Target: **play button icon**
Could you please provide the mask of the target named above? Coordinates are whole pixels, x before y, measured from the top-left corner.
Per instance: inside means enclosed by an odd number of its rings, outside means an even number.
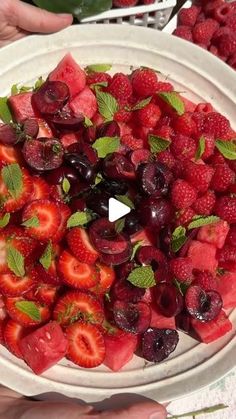
[[[113,198],[110,198],[109,200],[109,204],[108,211],[109,209],[108,217],[110,222],[113,222],[121,218],[126,215],[131,211],[130,207],[129,207],[123,203]]]

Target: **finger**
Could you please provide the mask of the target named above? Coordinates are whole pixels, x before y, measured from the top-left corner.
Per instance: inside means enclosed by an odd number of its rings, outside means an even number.
[[[125,419],[166,419],[167,413],[165,407],[155,402],[141,402],[143,403],[138,403],[129,407],[130,408],[114,411],[113,413],[112,411],[102,412],[99,417],[99,419],[116,419],[120,418]]]
[[[22,419],[43,419],[47,418],[54,419],[74,419],[85,418],[89,417],[89,413],[94,409],[91,406],[85,405],[84,406],[73,403],[44,402],[28,401],[22,400],[21,402],[14,406],[14,413],[16,413],[16,407],[17,409],[18,415],[9,415],[9,419],[15,417]],[[13,413],[11,410],[11,414]]]
[[[20,1],[16,0],[14,2],[10,2],[10,14],[11,24],[17,26],[22,29],[29,32],[50,33],[56,32],[72,24],[73,19],[72,15],[68,14],[55,14]]]

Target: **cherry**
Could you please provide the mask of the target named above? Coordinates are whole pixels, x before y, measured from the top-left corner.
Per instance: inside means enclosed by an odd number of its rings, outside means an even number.
[[[127,302],[131,302],[135,303],[141,300],[144,294],[145,294],[145,290],[144,288],[140,288],[133,285],[128,281],[125,279],[118,279],[114,284],[111,291],[111,295],[112,299],[117,300],[119,300]]]
[[[142,228],[142,227],[139,222],[139,219],[137,214],[133,209],[125,218],[125,224],[124,229],[127,233],[127,234],[131,235],[141,230]]]
[[[78,156],[82,156],[86,157],[91,164],[94,165],[99,161],[97,154],[93,148],[88,144],[82,141],[80,141],[70,145],[67,149],[67,153],[70,154],[77,154]]]
[[[143,265],[151,265],[153,269],[154,270],[158,269],[159,266],[162,265],[166,264],[166,259],[163,253],[158,249],[153,246],[142,246],[138,252],[136,257],[139,263]]]
[[[101,260],[104,264],[109,265],[114,265],[114,266],[122,264],[126,262],[130,259],[132,252],[132,248],[130,243],[128,243],[127,247],[123,252],[116,254],[106,254],[102,253],[100,257]]]
[[[109,202],[110,195],[106,193],[102,193],[97,190],[95,190],[89,194],[86,200],[87,207],[94,211],[96,213],[103,217],[107,217],[108,216],[108,212]]]
[[[24,158],[28,165],[32,168],[39,171],[45,171],[55,169],[61,166],[63,160],[64,150],[62,145],[59,141],[55,139],[43,138],[34,139],[25,141],[24,145],[22,150]]]
[[[205,291],[198,286],[190,286],[187,291],[185,297],[185,303],[187,310],[192,317],[203,322],[207,322],[212,320],[216,318],[220,312],[223,304],[222,299],[219,293],[215,291]]]
[[[129,161],[126,157],[121,154],[117,153],[113,153],[106,157],[103,162],[103,174],[107,177],[113,179],[127,179],[131,180],[135,178],[135,173],[134,166]]]
[[[85,142],[89,143],[93,143],[96,139],[96,128],[95,126],[91,126],[91,127],[84,128],[83,134],[83,138]]]
[[[84,115],[82,114],[76,114],[76,115],[71,112],[65,111],[62,110],[55,115],[50,119],[50,122],[54,125],[56,129],[60,130],[75,131],[82,127],[83,126],[84,120]]]
[[[179,341],[179,336],[177,330],[168,329],[164,329],[150,328],[143,333],[142,342],[142,351],[143,357],[147,360],[151,362],[160,362],[167,358],[175,349]]]
[[[125,195],[128,190],[128,186],[126,182],[122,180],[104,180],[97,186],[103,191],[105,191],[111,195],[109,196],[118,195]]]
[[[23,122],[23,126],[22,128],[25,135],[26,136],[32,137],[35,138],[37,137],[39,130],[39,125],[36,119],[30,118],[31,119],[27,119]]]
[[[175,316],[182,311],[183,307],[183,297],[174,285],[173,285],[165,283],[161,284],[158,284],[155,288],[155,302],[159,310],[164,316],[169,317]]]
[[[177,328],[185,333],[190,334],[191,326],[191,318],[189,314],[183,311],[177,315],[175,319]]]
[[[89,232],[90,239],[94,246],[97,250],[106,254],[111,254],[111,255],[123,253],[127,248],[129,244],[128,238],[127,240],[124,235],[116,232],[115,228],[115,224],[110,222],[105,218],[100,218],[92,223],[90,227]]]
[[[48,80],[33,94],[32,99],[33,104],[41,113],[46,114],[55,114],[62,109],[65,104],[68,100],[70,95],[68,86],[64,83],[60,81],[50,81]]]
[[[118,266],[116,270],[118,278],[122,279],[126,279],[131,272],[135,267],[135,263],[134,260],[130,260],[130,261],[124,263]]]
[[[66,153],[65,155],[65,159],[67,163],[71,165],[86,182],[92,183],[94,182],[95,174],[95,170],[94,168],[89,161],[87,157],[73,153]]]
[[[139,217],[142,225],[147,226],[152,229],[159,231],[163,227],[170,223],[171,223],[173,216],[174,212],[173,208],[170,203],[166,199],[160,198],[151,198],[144,199],[141,203],[139,210]]]
[[[66,166],[62,166],[58,168],[53,170],[48,173],[46,178],[47,182],[53,185],[63,184],[62,183],[65,178],[71,183],[75,183],[78,182],[78,178],[76,170],[73,169],[73,168]]]
[[[172,175],[169,169],[163,164],[159,162],[140,164],[138,168],[138,178],[140,183],[141,191],[145,194],[154,197],[159,197],[167,194],[169,185],[172,179]]]
[[[145,332],[148,328],[150,324],[151,318],[151,312],[150,308],[147,304],[143,302],[139,302],[135,304],[130,302],[116,300],[113,306],[113,313],[115,322],[118,327],[123,330],[136,334]]]
[[[117,122],[115,121],[109,121],[104,123],[103,123],[97,127],[96,137],[98,138],[105,137],[119,137],[120,135],[120,128]]]

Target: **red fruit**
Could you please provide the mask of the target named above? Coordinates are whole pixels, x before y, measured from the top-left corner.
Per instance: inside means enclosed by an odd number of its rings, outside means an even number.
[[[175,157],[181,160],[190,159],[191,159],[195,156],[197,148],[196,143],[191,137],[184,135],[180,134],[176,134],[172,139],[172,141],[170,147],[171,151]]]
[[[186,163],[185,172],[185,178],[189,183],[192,186],[198,191],[203,193],[207,191],[214,173],[214,169],[210,166],[205,164],[198,164],[190,161]]]
[[[224,274],[219,276],[218,277],[218,286],[217,290],[220,294],[223,300],[223,308],[227,310],[228,309],[230,309],[235,308],[236,304],[236,291],[235,293],[236,287],[236,273],[234,272],[228,272]]]
[[[202,135],[205,141],[205,149],[202,155],[201,159],[204,160],[205,160],[212,156],[214,152],[215,147],[215,143],[214,136],[209,134],[204,134]]]
[[[5,235],[2,232],[0,235],[0,273],[5,273],[9,271],[9,269],[7,263],[7,243]]]
[[[217,215],[221,218],[226,221],[230,224],[232,223],[236,223],[236,198],[228,196],[223,196],[218,198],[215,207],[215,214]]]
[[[186,226],[191,222],[193,218],[196,214],[196,212],[191,208],[186,208],[186,209],[179,211],[177,216],[176,223],[179,226]]]
[[[63,251],[59,258],[58,267],[59,272],[61,275],[64,282],[69,286],[75,288],[84,289],[88,289],[95,286],[99,280],[99,274],[95,267],[86,263],[79,262],[73,255],[66,251]]]
[[[199,241],[195,240],[193,240],[190,244],[188,251],[188,256],[192,260],[193,268],[196,269],[204,271],[204,270],[208,270],[213,273],[214,273],[217,267],[218,263],[217,259],[216,258],[216,248],[214,245],[207,243],[203,243]]]
[[[41,240],[53,239],[54,235],[57,231],[60,225],[61,221],[61,216],[58,210],[58,207],[56,203],[49,200],[39,200],[29,203],[24,209],[22,218],[24,222],[29,219],[33,217],[37,217],[40,226],[34,227],[26,227],[28,234],[33,237],[37,238]]]
[[[199,337],[200,340],[205,343],[209,343],[213,342],[223,336],[227,333],[232,330],[232,324],[226,315],[223,310],[222,310],[218,316],[215,319],[205,323],[195,319],[191,319],[191,323],[193,328]]]
[[[158,311],[157,307],[152,304],[151,307],[151,320],[150,327],[155,327],[159,329],[176,329],[175,321],[175,317],[167,317],[162,314]]]
[[[177,36],[181,38],[192,42],[193,40],[192,35],[192,31],[191,27],[183,25],[179,25],[173,32],[173,35]]]
[[[131,150],[135,150],[142,149],[144,144],[142,139],[135,138],[132,134],[127,134],[121,137],[121,143],[125,146],[129,148]]]
[[[38,117],[37,116],[33,108],[31,100],[32,100],[32,92],[25,92],[27,93],[22,93],[12,96],[9,97],[8,102],[9,105],[14,119],[17,123],[22,123],[25,119]]]
[[[18,227],[11,226],[7,226],[7,227],[4,232],[7,242],[7,244],[12,246],[20,252],[26,260],[25,263],[30,262],[30,258],[31,256],[36,250],[38,246],[38,242],[34,239],[33,238],[28,236],[26,232],[22,228]]]
[[[56,322],[51,322],[38,329],[34,331],[22,339],[19,344],[23,359],[36,374],[41,374],[48,369],[60,361],[67,353],[68,343],[59,324]]]
[[[228,27],[231,31],[235,33],[236,29],[236,19],[235,8],[234,10],[234,14],[232,14],[229,16],[227,16],[227,18],[225,22],[226,26],[227,29]]]
[[[18,277],[11,273],[7,273],[3,274],[0,274],[0,291],[4,296],[11,297],[16,297],[20,296],[25,293],[31,289],[32,289],[35,284],[35,283],[31,277],[31,276]]]
[[[173,127],[175,131],[182,135],[190,137],[196,133],[197,127],[192,117],[192,113],[188,112],[187,112],[180,116],[177,116],[173,123]]]
[[[191,27],[195,25],[196,21],[201,9],[198,7],[194,5],[189,8],[183,8],[179,11],[178,16],[178,25],[184,25],[189,26]]]
[[[67,226],[67,222],[71,214],[71,210],[67,205],[62,202],[58,201],[57,203],[58,209],[59,214],[60,212],[61,219],[60,224],[56,233],[53,237],[53,242],[56,243],[60,241],[63,237],[66,231]]]
[[[132,76],[131,77],[131,81],[134,92],[138,97],[146,97],[151,96],[156,92],[157,88],[157,76],[154,70],[147,68],[142,68],[133,72]]]
[[[61,285],[61,281],[62,282],[57,273],[55,261],[53,260],[48,270],[44,269],[42,265],[41,264],[37,264],[30,272],[30,276],[39,284],[42,282],[46,284],[55,286],[60,285]]]
[[[92,291],[97,294],[105,294],[111,287],[116,278],[115,272],[113,268],[102,264],[96,264],[96,267],[99,271],[100,279],[98,283],[91,291]]]
[[[191,259],[188,257],[177,257],[179,258],[172,259],[169,264],[172,275],[180,282],[189,283],[192,281],[193,275],[192,276],[193,267]]]
[[[13,163],[20,162],[22,158],[19,150],[16,146],[12,147],[10,146],[6,146],[2,144],[0,144],[0,167],[4,166],[5,164],[9,164]]]
[[[52,138],[53,136],[52,130],[51,129],[48,124],[45,120],[41,118],[37,118],[37,122],[39,127],[38,138]]]
[[[70,249],[76,258],[81,262],[90,264],[94,264],[97,259],[99,255],[99,254],[94,248],[90,242],[89,236],[88,235],[85,229],[77,227],[72,229],[71,229],[69,233],[67,235],[67,241]]]
[[[174,90],[173,85],[171,83],[167,82],[163,82],[159,81],[158,83],[157,81],[157,86],[156,90],[158,93],[165,92],[169,92]]]
[[[95,84],[105,82],[109,83],[110,82],[112,78],[111,77],[108,73],[100,72],[92,72],[87,75],[87,85]]]
[[[138,0],[113,0],[113,6],[122,8],[125,7],[131,7],[135,6],[138,2]]]
[[[132,234],[130,238],[132,244],[136,243],[136,242],[140,241],[142,242],[142,246],[150,246],[154,245],[155,238],[154,237],[151,231],[147,229],[142,229],[136,233]]]
[[[104,360],[105,356],[105,345],[103,336],[100,330],[95,326],[91,324],[79,322],[77,322],[67,327],[66,332],[66,337],[68,341],[68,345],[67,358],[71,360],[74,363],[82,367],[88,368],[92,368],[97,366],[101,364]]]
[[[11,318],[13,320],[17,322],[24,327],[30,327],[34,326],[39,325],[49,320],[50,316],[50,311],[48,307],[44,305],[39,304],[36,302],[34,302],[24,299],[24,297],[13,298],[7,297],[9,298],[5,298],[5,304],[7,312]],[[33,308],[33,311],[37,313],[37,316],[33,316],[30,314],[26,314],[24,311],[17,307],[17,303],[21,303],[26,301],[31,304],[31,308]],[[31,314],[31,309],[30,312]]]
[[[208,190],[205,194],[198,198],[196,200],[193,205],[193,208],[196,213],[196,214],[203,215],[209,215],[211,214],[216,201],[215,195],[213,191]]]
[[[213,15],[215,9],[222,4],[224,4],[224,0],[215,0],[208,2],[204,2],[203,7],[203,11],[205,12],[206,16],[212,16],[212,13]]]
[[[130,80],[127,75],[126,75],[122,73],[116,73],[112,78],[112,79],[107,89],[107,90],[111,95],[117,99],[119,99],[123,100],[124,98],[128,101],[132,95],[132,86]]]
[[[138,338],[136,335],[129,333],[123,332],[116,335],[104,335],[105,347],[105,358],[103,364],[115,372],[119,371],[124,366],[131,360],[137,347],[138,343]]]
[[[214,135],[215,138],[220,138],[228,133],[230,129],[230,123],[228,119],[219,113],[217,112],[210,112],[205,116],[204,129],[205,132]]]
[[[226,238],[226,244],[236,247],[236,225],[232,225],[230,228]]]
[[[214,33],[219,27],[219,23],[214,20],[209,18],[202,22],[196,24],[193,29],[192,32],[193,39],[195,43],[207,45],[209,44],[212,37]]]
[[[21,169],[22,177],[22,188],[20,189],[16,192],[16,196],[13,197],[9,192],[6,185],[5,184],[3,179],[2,172],[1,171],[0,180],[0,197],[3,197],[4,206],[3,207],[6,212],[13,212],[17,211],[23,207],[30,198],[33,188],[32,180],[28,173],[25,169]]]
[[[226,163],[225,164],[217,165],[215,167],[215,171],[211,181],[211,188],[216,191],[218,192],[222,192],[226,191],[229,187],[229,186],[235,182],[235,174]]]
[[[21,340],[25,335],[26,334],[26,330],[21,325],[11,319],[7,321],[7,322],[4,329],[4,339],[6,346],[11,353],[19,358],[22,358],[22,354],[20,349],[19,344]]]
[[[178,209],[184,209],[189,207],[193,204],[197,197],[197,193],[195,188],[190,185],[190,184],[183,180],[180,179],[173,182],[171,193],[171,200],[173,205]]]
[[[169,169],[173,169],[175,165],[176,161],[170,150],[165,150],[157,154],[157,160],[166,165]]]
[[[59,287],[58,289],[58,287],[42,283],[38,285],[37,285],[33,291],[33,296],[35,300],[42,304],[47,304],[45,305],[50,306],[55,303],[57,296]]]
[[[83,115],[90,119],[96,114],[97,110],[97,101],[95,96],[91,89],[89,87],[85,87],[81,92],[70,101],[69,105],[71,109],[74,113],[76,115],[82,114]]]
[[[32,194],[30,198],[30,201],[42,199],[48,199],[50,191],[50,189],[46,181],[39,177],[34,176],[32,179],[33,181],[33,190]]]
[[[150,128],[154,128],[159,120],[161,115],[161,111],[158,105],[152,104],[154,103],[150,103],[143,108],[137,111],[136,112],[136,117],[139,124],[145,127]]]
[[[223,56],[227,57],[227,58],[236,52],[236,37],[234,33],[232,34],[225,34],[221,36],[220,37],[218,43],[219,53]]]
[[[195,279],[193,283],[193,285],[196,285],[206,291],[211,290],[218,290],[218,286],[216,278],[212,275],[212,273],[207,270],[203,271],[197,271],[195,274]]]
[[[236,262],[236,250],[234,246],[231,246],[226,244],[223,248],[218,251],[217,256],[218,259],[220,263],[229,262]]]
[[[213,16],[213,18],[217,20],[220,23],[226,22],[228,18],[232,15],[233,15],[234,11],[230,3],[223,3],[214,9]]]
[[[92,293],[90,294],[80,291],[69,291],[63,296],[59,298],[53,312],[53,318],[63,326],[66,326],[76,321],[80,320],[93,323],[102,323],[104,318],[104,314],[103,309],[98,299]]]

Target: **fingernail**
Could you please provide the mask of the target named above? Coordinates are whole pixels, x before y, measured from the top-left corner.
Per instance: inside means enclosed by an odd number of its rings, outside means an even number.
[[[68,13],[67,14],[65,13],[58,13],[57,15],[61,17],[66,19],[67,18],[68,20],[69,16],[71,19],[72,15]]]
[[[157,413],[152,413],[149,417],[149,419],[162,419],[163,417],[163,415],[159,412],[155,412]]]

